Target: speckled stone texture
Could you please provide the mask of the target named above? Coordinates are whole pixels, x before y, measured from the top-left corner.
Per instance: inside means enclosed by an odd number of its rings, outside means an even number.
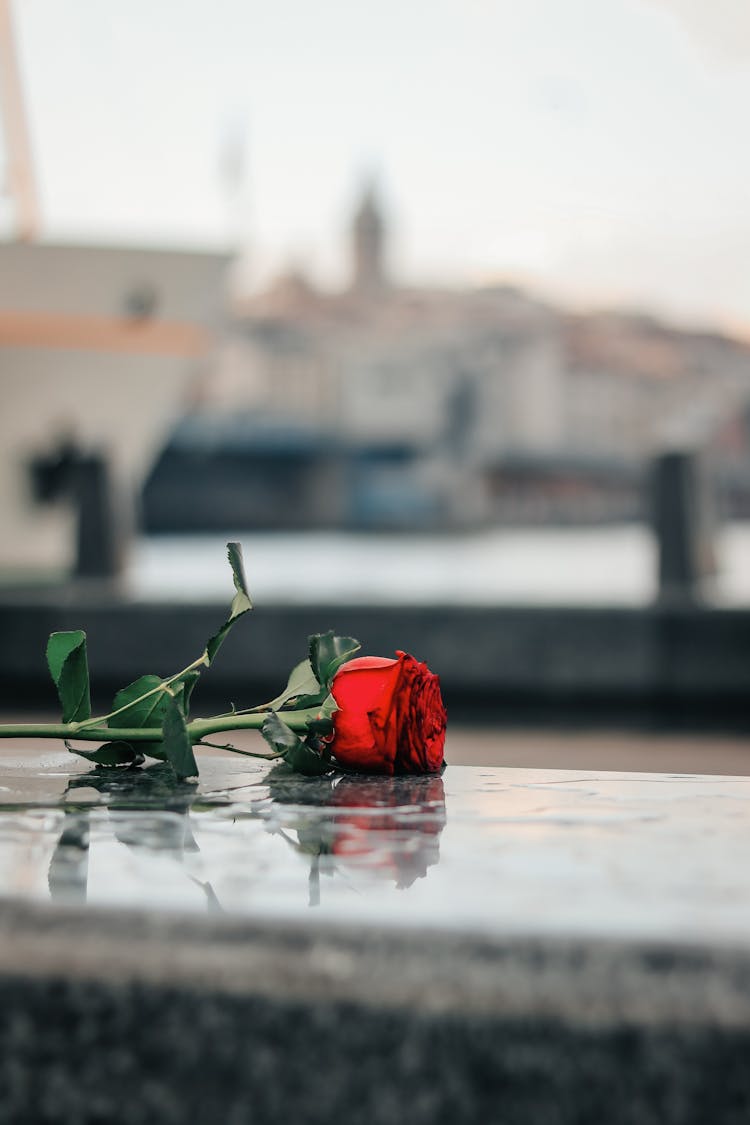
[[[587,942],[501,940],[225,919],[189,918],[8,903],[0,908],[0,1117],[7,1122],[240,1123],[459,1123],[635,1125],[746,1123],[750,1120],[750,955],[740,952]]]

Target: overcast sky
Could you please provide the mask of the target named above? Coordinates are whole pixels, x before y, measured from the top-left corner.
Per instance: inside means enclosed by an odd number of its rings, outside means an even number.
[[[241,237],[258,283],[293,261],[324,284],[339,285],[346,276],[345,230],[355,194],[365,175],[377,171],[392,228],[392,267],[401,280],[458,283],[517,278],[574,302],[645,304],[679,318],[715,319],[750,329],[750,145],[746,142],[750,104],[750,3],[746,0],[272,0],[14,0],[45,228],[50,237],[203,244]],[[240,153],[244,154],[243,185],[235,188]]]

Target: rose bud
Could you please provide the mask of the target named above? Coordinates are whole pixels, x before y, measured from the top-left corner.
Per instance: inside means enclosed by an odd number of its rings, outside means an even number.
[[[366,657],[351,659],[339,669],[333,681],[332,693],[339,709],[333,714],[334,733],[331,749],[338,763],[364,772],[392,774],[418,774],[438,772],[443,767],[446,723],[447,718],[440,691],[438,676],[410,655],[397,651],[397,659]]]

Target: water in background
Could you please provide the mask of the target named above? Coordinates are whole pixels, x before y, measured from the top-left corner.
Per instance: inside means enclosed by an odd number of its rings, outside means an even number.
[[[627,525],[580,529],[493,530],[459,536],[328,533],[267,533],[188,536],[163,536],[140,539],[133,552],[127,580],[131,594],[144,599],[224,600],[228,591],[228,572],[224,561],[225,541],[235,538],[242,542],[249,585],[257,603],[450,604],[477,605],[498,603],[643,605],[653,600],[656,592],[656,551],[652,535],[645,526]],[[728,524],[717,534],[718,575],[706,592],[707,601],[722,605],[750,604],[750,524]]]

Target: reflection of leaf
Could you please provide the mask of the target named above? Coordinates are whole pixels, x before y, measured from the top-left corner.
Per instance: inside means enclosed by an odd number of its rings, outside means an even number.
[[[48,884],[52,900],[62,898],[69,902],[85,903],[87,896],[89,829],[88,815],[72,815],[66,817],[64,826],[50,860],[48,871]]]
[[[290,769],[286,762],[278,762],[265,775],[264,784],[268,786],[271,799],[278,804],[303,805],[311,807],[325,806],[329,804],[336,780],[336,776],[330,772],[315,779],[304,778]]]
[[[196,784],[178,780],[169,764],[159,764],[140,770],[98,768],[87,774],[70,778],[66,791],[66,825],[57,845],[49,871],[50,892],[70,899],[83,875],[82,890],[85,901],[85,864],[81,865],[81,850],[88,848],[88,815],[70,814],[75,806],[75,790],[94,787],[106,798],[101,802],[112,815],[111,830],[119,842],[136,851],[142,848],[183,861],[186,853],[200,850],[191,828],[190,812],[194,809],[224,807],[225,801],[195,800]],[[204,891],[208,910],[222,909],[211,886],[189,876]]]
[[[330,824],[322,823],[318,817],[307,822],[302,821],[296,828],[300,851],[314,856],[327,855],[332,852],[332,832]]]
[[[320,859],[319,854],[315,854],[311,860],[309,879],[309,897],[308,902],[310,907],[315,907],[320,905]]]
[[[229,630],[238,618],[253,608],[247,588],[240,543],[230,542],[227,546],[228,557],[232,572],[236,593],[231,605],[229,617],[215,634],[208,641],[206,647],[207,660],[210,665]]]
[[[91,717],[90,695],[85,633],[80,630],[65,632],[53,632],[49,638],[46,653],[49,670],[56,687],[62,708],[62,721],[66,723],[83,721]]]
[[[210,882],[202,882],[193,876],[190,876],[192,882],[202,890],[205,896],[207,912],[224,913],[224,909],[213,888]]]
[[[143,769],[128,769],[99,767],[89,772],[69,779],[66,789],[66,796],[80,788],[92,788],[103,794],[110,809],[124,808],[144,810],[151,809],[163,809],[169,811],[183,812],[193,805],[196,794],[196,783],[177,779],[170,765],[160,762]]]

